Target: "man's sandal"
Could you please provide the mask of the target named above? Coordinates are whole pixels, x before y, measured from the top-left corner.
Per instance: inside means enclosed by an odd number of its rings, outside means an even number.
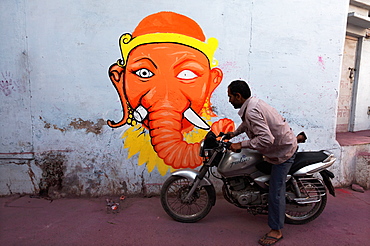
[[[270,246],[275,244],[282,239],[283,239],[283,236],[282,236],[279,238],[274,237],[270,236],[269,236],[266,234],[257,242],[261,245],[266,246]],[[270,241],[270,243],[263,243],[266,241]]]

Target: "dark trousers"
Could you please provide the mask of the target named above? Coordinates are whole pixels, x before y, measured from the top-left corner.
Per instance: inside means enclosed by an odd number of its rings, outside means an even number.
[[[278,230],[282,229],[284,225],[285,215],[286,202],[285,198],[286,186],[286,178],[289,171],[291,167],[294,162],[295,154],[292,157],[283,163],[275,165],[272,165],[272,169],[269,184],[268,211],[268,224],[270,228],[274,230]]]

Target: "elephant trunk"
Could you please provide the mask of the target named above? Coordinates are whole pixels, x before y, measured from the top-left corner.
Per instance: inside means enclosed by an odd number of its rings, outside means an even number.
[[[159,157],[163,159],[166,164],[171,166],[176,169],[183,168],[194,168],[202,164],[202,160],[199,154],[200,143],[191,144],[184,141],[181,129],[181,124],[183,117],[182,113],[173,110],[169,111],[168,109],[158,109],[160,110],[149,112],[149,127],[152,144]]]

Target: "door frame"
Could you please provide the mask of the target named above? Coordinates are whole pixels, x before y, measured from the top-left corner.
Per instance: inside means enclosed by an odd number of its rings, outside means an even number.
[[[349,120],[348,129],[349,132],[353,132],[355,127],[355,122],[356,114],[355,116],[356,108],[357,97],[358,87],[358,83],[360,71],[361,57],[363,38],[364,37],[358,37],[350,35],[345,35],[350,37],[357,38],[357,42],[355,54],[355,70],[353,82],[352,92],[351,99],[350,116]]]

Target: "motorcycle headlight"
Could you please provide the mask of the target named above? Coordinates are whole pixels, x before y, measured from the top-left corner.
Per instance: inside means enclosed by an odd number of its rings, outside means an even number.
[[[210,130],[202,141],[201,140],[200,147],[200,156],[202,157],[206,157],[211,155],[214,148],[218,146],[218,141],[217,143],[216,135],[211,131]]]

